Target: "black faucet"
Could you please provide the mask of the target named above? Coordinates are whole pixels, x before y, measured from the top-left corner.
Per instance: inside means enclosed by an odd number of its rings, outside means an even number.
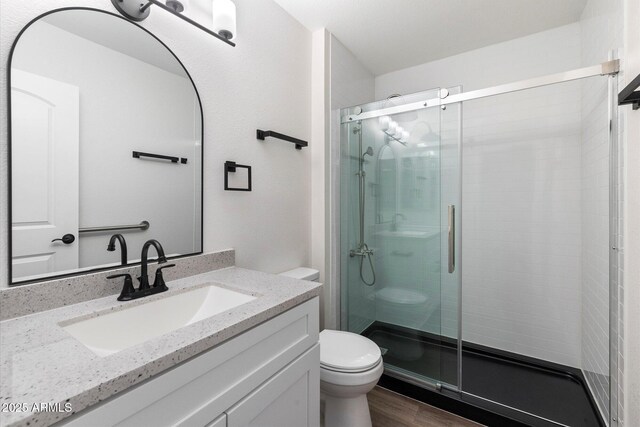
[[[138,279],[140,283],[138,290],[142,290],[149,289],[148,274],[147,275],[148,267],[148,251],[151,245],[156,249],[158,256],[158,264],[162,264],[167,262],[167,261],[162,245],[158,241],[154,239],[150,239],[144,243],[142,248],[141,261],[141,275]]]
[[[126,241],[123,235],[119,234],[115,234],[111,236],[109,243],[107,247],[107,251],[115,251],[115,241],[117,240],[119,243],[121,254],[121,265],[127,265],[127,248]]]
[[[138,279],[140,283],[139,287],[134,290],[130,274],[119,274],[106,277],[110,279],[121,277],[125,277],[124,286],[120,295],[117,299],[120,301],[125,301],[147,296],[166,291],[168,290],[161,271],[166,268],[174,267],[175,264],[165,265],[156,269],[153,287],[149,286],[148,275],[148,251],[151,246],[155,248],[158,254],[158,264],[165,264],[167,261],[162,245],[155,239],[150,239],[143,245],[141,259],[141,274]]]

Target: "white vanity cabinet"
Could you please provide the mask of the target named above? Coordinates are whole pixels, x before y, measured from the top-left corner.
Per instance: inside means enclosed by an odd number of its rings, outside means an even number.
[[[319,313],[318,297],[315,297],[173,368],[71,417],[59,424],[67,426],[149,426],[158,427],[167,426],[230,427],[252,426],[269,427],[318,427],[320,422],[319,370],[320,354],[318,341]]]
[[[312,364],[319,362],[319,345],[317,345],[273,377],[244,399],[226,412],[228,427],[242,427],[247,426],[262,427],[271,426],[275,427],[286,426],[316,426],[319,422],[319,413],[316,408],[320,401],[319,388],[319,369],[312,368]]]

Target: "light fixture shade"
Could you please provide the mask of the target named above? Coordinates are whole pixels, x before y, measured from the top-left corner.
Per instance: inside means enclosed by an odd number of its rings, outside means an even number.
[[[213,10],[212,15],[213,20],[212,31],[229,40],[236,38],[236,5],[230,0],[212,0],[212,6]]]

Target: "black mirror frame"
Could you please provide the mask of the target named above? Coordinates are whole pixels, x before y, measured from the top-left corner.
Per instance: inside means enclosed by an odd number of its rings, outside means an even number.
[[[136,27],[150,35],[170,53],[180,65],[189,79],[196,94],[200,111],[200,165],[201,169],[200,180],[200,251],[166,258],[168,259],[177,259],[202,254],[204,250],[204,116],[201,98],[192,77],[180,59],[169,47],[149,30],[115,13],[100,9],[85,7],[66,7],[51,10],[39,15],[27,23],[20,31],[13,42],[9,54],[7,68],[7,170],[7,217],[8,221],[7,228],[7,242],[8,252],[7,261],[8,283],[10,287],[54,280],[122,268],[122,265],[107,267],[89,268],[78,272],[46,276],[41,278],[21,281],[13,281],[12,260],[13,247],[12,224],[12,143],[11,122],[12,118],[11,103],[11,70],[14,51],[22,35],[30,26],[44,17],[54,13],[72,10],[82,10],[103,13],[124,21]],[[127,266],[141,265],[140,261],[132,263],[127,263]]]

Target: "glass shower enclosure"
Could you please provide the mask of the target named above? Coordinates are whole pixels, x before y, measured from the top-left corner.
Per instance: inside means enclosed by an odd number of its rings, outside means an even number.
[[[341,127],[341,240],[341,282],[350,285],[341,287],[342,313],[341,323],[343,329],[368,336],[382,348],[387,372],[392,371],[399,377],[418,379],[433,388],[450,387],[457,389],[459,382],[459,309],[460,279],[455,265],[460,245],[456,230],[459,225],[456,210],[460,203],[460,104],[439,108],[430,108],[367,118],[368,112],[426,99],[438,99],[461,90],[457,88],[437,89],[342,110],[341,115],[354,118]]]
[[[386,375],[533,426],[573,425],[588,426],[616,425],[617,289],[617,141],[615,107],[617,62],[611,61],[594,66],[465,93],[461,87],[439,88],[340,110],[339,197],[339,235],[340,329],[367,336],[381,347]]]

